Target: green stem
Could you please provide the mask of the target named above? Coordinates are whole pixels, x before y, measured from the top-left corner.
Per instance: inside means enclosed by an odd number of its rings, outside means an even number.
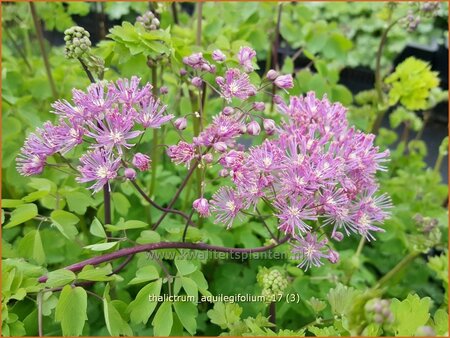
[[[359,257],[362,251],[366,241],[365,242],[365,237],[361,237],[360,241],[357,248],[356,253],[355,252],[356,257]]]
[[[153,135],[151,155],[152,160],[152,164],[151,181],[149,191],[149,196],[152,197],[155,189],[157,168],[159,160],[158,155],[159,157],[158,150],[158,130],[153,128]],[[153,95],[157,96],[157,70],[156,65],[151,66],[152,76]]]
[[[381,64],[381,60],[384,48],[387,41],[388,34],[393,27],[401,20],[405,17],[403,15],[389,24],[382,34],[376,55],[375,80],[375,87],[378,99],[378,104],[384,106],[385,100],[383,93],[382,87]],[[376,119],[372,127],[371,133],[377,135],[381,126],[384,117],[387,111],[386,107],[381,109],[377,108],[378,110]],[[391,20],[392,8],[389,17],[389,21]]]
[[[33,20],[35,27],[38,39],[39,45],[43,59],[47,75],[49,83],[51,88],[52,94],[56,99],[57,96],[57,92],[56,88],[51,71],[50,66],[50,65],[44,44],[44,40],[42,31],[42,27],[39,20],[36,10],[35,5],[33,2],[29,3],[32,15]]]
[[[202,18],[203,6],[203,2],[198,2],[197,5],[197,22],[196,41],[196,45],[201,46],[202,28]]]
[[[437,173],[439,172],[442,165],[443,160],[445,156],[440,153],[439,154],[436,160],[433,170],[436,174]]]
[[[387,283],[398,273],[402,270],[410,263],[419,255],[419,252],[411,252],[403,258],[400,262],[378,281],[378,283],[374,286],[374,290],[383,286]]]

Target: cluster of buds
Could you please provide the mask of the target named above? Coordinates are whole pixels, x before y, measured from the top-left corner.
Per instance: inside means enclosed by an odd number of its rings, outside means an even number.
[[[385,299],[375,298],[366,303],[365,308],[366,314],[368,319],[373,320],[375,323],[380,325],[393,323],[394,317],[390,309],[390,302]]]
[[[425,234],[429,234],[435,230],[436,229],[438,224],[438,220],[434,218],[428,217],[424,217],[424,216],[420,214],[416,214],[413,218],[416,223],[421,229],[421,231]]]
[[[83,28],[78,26],[74,26],[64,31],[65,36],[64,39],[66,43],[65,46],[65,54],[67,58],[79,58],[85,53],[89,51],[91,46],[91,42],[89,38],[90,36],[89,32]]]
[[[406,28],[409,32],[412,32],[416,30],[420,22],[420,17],[418,14],[417,17],[411,9],[410,11],[409,9],[408,14],[404,19],[404,24]]]
[[[432,17],[437,15],[440,9],[440,3],[437,1],[433,2],[425,2],[421,4],[421,8],[420,8],[423,15]]]
[[[150,30],[155,30],[159,29],[160,25],[160,21],[156,17],[153,12],[149,11],[146,12],[146,13],[141,16],[137,17],[136,21],[140,23],[144,26],[145,29]]]
[[[429,217],[425,217],[420,214],[416,214],[413,218],[414,222],[416,223],[417,229],[419,233],[414,235],[410,235],[410,242],[415,250],[423,252],[427,252],[430,248],[434,246],[440,242],[442,235],[441,231],[438,226],[438,220],[434,218]]]
[[[258,283],[262,288],[262,296],[264,296],[267,303],[269,303],[277,299],[281,296],[288,285],[288,282],[285,276],[277,269],[272,269],[270,270],[264,267],[258,272],[257,279]]]
[[[274,85],[282,89],[289,89],[294,87],[293,79],[291,75],[289,74],[285,75],[281,75],[276,71],[272,69],[270,70],[269,70],[266,76],[268,80],[273,81]]]

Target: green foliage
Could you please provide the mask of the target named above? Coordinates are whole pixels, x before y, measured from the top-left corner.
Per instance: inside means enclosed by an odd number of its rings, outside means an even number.
[[[394,329],[396,336],[413,336],[416,332],[417,328],[426,324],[430,316],[429,311],[431,304],[431,299],[427,298],[421,298],[417,295],[409,295],[406,299],[402,301],[395,299],[392,300],[391,309],[395,319]]]
[[[81,335],[84,326],[87,319],[87,292],[81,287],[77,287],[73,288],[67,284],[61,291],[55,312],[55,320],[61,323],[63,336],[77,336]]]
[[[439,80],[436,72],[431,71],[430,65],[423,61],[417,59],[413,57],[410,57],[396,67],[395,71],[385,79],[385,82],[391,86],[389,93],[389,104],[393,105],[399,102],[410,110],[417,110],[427,108],[427,100],[430,91],[439,85]]]

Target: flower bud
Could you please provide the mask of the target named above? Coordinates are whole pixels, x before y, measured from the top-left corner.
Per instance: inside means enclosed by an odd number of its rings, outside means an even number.
[[[202,197],[203,198],[196,199],[193,203],[193,208],[198,212],[200,216],[204,217],[208,217],[210,215],[209,204],[208,200]]]
[[[160,94],[163,95],[167,94],[168,92],[168,88],[166,86],[162,86],[160,89]]]
[[[159,21],[151,11],[147,11],[147,12],[142,15],[143,16],[137,16],[136,21],[142,24],[146,30],[155,30],[159,29],[160,23]]]
[[[226,143],[222,142],[218,142],[213,145],[213,146],[216,151],[221,152],[225,152],[227,150],[227,146]]]
[[[225,79],[223,77],[219,76],[215,78],[215,80],[218,85],[224,85],[225,83]]]
[[[213,155],[210,153],[208,153],[202,156],[203,160],[207,163],[211,163],[213,160]]]
[[[273,81],[279,76],[278,72],[272,69],[270,70],[269,70],[266,76],[268,80]]]
[[[275,122],[271,119],[264,119],[263,122],[263,127],[266,132],[268,135],[272,135],[275,131],[276,125],[275,127]]]
[[[145,171],[149,169],[151,162],[150,158],[148,156],[141,153],[136,153],[133,158],[132,160],[132,164],[141,171]]]
[[[134,169],[130,168],[126,168],[124,171],[124,175],[127,179],[134,180],[136,177],[136,171]]]
[[[65,34],[64,41],[66,42],[65,47],[65,56],[68,58],[77,58],[81,57],[84,53],[89,52],[90,46],[91,46],[90,35],[84,28],[75,26],[68,29],[63,33]]]
[[[200,77],[196,77],[192,78],[191,82],[195,87],[200,88],[202,87],[203,81]]]
[[[274,84],[278,87],[282,89],[288,89],[293,88],[294,84],[293,83],[293,79],[292,75],[288,74],[286,75],[281,75],[277,77],[274,81]]]
[[[223,111],[222,109],[222,114],[226,115],[224,116],[229,116],[233,114],[234,114],[234,109],[232,107],[226,106],[228,107],[224,107]]]
[[[253,109],[257,111],[264,111],[265,107],[265,106],[264,102],[254,102],[253,105]]]
[[[187,70],[182,68],[179,72],[180,76],[184,76],[188,73]]]
[[[343,233],[342,233],[338,231],[334,231],[331,236],[331,238],[337,241],[338,242],[342,241],[342,240],[344,237]]]
[[[282,104],[283,102],[283,98],[282,100],[281,96],[277,95],[274,95],[273,98],[273,102],[276,104]]]
[[[256,121],[251,121],[247,126],[247,134],[255,136],[260,134],[261,129],[259,125]]]
[[[225,61],[226,57],[221,50],[217,49],[213,51],[212,56],[213,60],[218,62],[222,62]]]
[[[230,174],[229,173],[227,169],[221,169],[219,172],[219,176],[222,177],[226,177]]]
[[[186,129],[187,125],[187,121],[185,117],[180,117],[174,121],[174,125],[178,130],[182,130]]]
[[[336,264],[339,260],[340,257],[338,252],[335,251],[330,249],[329,254],[328,252],[328,257],[327,257],[328,259],[332,264]]]
[[[243,124],[243,125],[240,126],[240,133],[242,134],[246,134],[247,132],[247,126]]]

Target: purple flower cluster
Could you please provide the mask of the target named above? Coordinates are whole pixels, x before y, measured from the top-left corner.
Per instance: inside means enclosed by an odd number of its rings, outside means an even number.
[[[372,232],[383,231],[378,225],[389,216],[390,200],[386,194],[377,195],[378,186],[375,177],[376,171],[385,170],[383,164],[389,156],[389,151],[380,152],[373,144],[374,136],[365,134],[348,126],[344,107],[336,103],[332,104],[325,97],[321,100],[315,97],[315,93],[310,93],[305,97],[291,97],[289,104],[281,103],[277,109],[288,117],[277,130],[276,138],[264,141],[261,145],[250,148],[247,152],[231,150],[223,155],[219,161],[223,168],[229,170],[234,187],[226,189],[226,195],[222,189],[214,195],[212,203],[216,216],[216,222],[223,222],[229,227],[239,212],[249,208],[254,209],[260,201],[269,202],[276,211],[275,215],[279,222],[279,229],[297,239],[300,244],[295,247],[295,251],[301,254],[302,260],[301,267],[319,266],[320,258],[326,256],[332,261],[336,261],[336,253],[326,246],[327,239],[319,240],[317,235],[325,226],[332,226],[332,239],[342,239],[342,231],[346,234],[355,233],[362,235],[368,240],[374,239]]]
[[[385,194],[377,194],[378,186],[375,175],[379,171],[385,170],[384,163],[388,160],[389,151],[380,152],[374,144],[374,135],[365,134],[349,126],[346,117],[346,109],[338,103],[331,103],[326,97],[318,99],[313,92],[303,97],[291,97],[287,103],[277,97],[277,110],[285,117],[281,125],[276,125],[273,120],[261,118],[266,135],[272,137],[247,150],[235,141],[243,134],[255,136],[261,132],[261,127],[250,111],[257,112],[264,110],[264,103],[254,102],[249,110],[245,111],[237,107],[227,106],[190,144],[183,141],[169,148],[168,153],[175,163],[189,165],[195,158],[200,164],[210,150],[218,155],[216,163],[210,159],[207,163],[215,163],[221,166],[219,177],[228,177],[233,185],[220,188],[209,201],[202,196],[192,205],[201,217],[207,217],[212,211],[216,222],[231,227],[236,217],[255,210],[258,205],[269,204],[278,220],[278,228],[293,239],[293,252],[301,261],[299,266],[307,269],[312,266],[321,266],[323,257],[335,264],[339,259],[339,254],[331,249],[330,241],[341,241],[345,235],[356,233],[370,240],[374,239],[373,232],[384,231],[378,226],[389,216],[390,198]],[[256,93],[256,89],[251,83],[247,74],[236,68],[232,68],[225,71],[225,76],[216,78],[222,96],[229,104],[233,96],[244,101]],[[291,88],[293,77],[271,72],[269,81],[282,88]],[[248,66],[253,55],[247,51],[239,54],[240,64]]]
[[[141,136],[147,128],[158,128],[172,119],[173,115],[165,115],[166,106],[162,105],[160,101],[152,95],[150,83],[140,88],[138,76],[130,79],[120,79],[115,82],[101,82],[90,85],[85,92],[77,89],[73,89],[73,105],[65,100],[59,100],[52,105],[53,111],[58,117],[58,124],[47,122],[28,136],[17,159],[17,169],[21,174],[26,176],[40,174],[43,170],[49,157],[56,154],[64,155],[83,142],[89,143],[89,149],[80,159],[80,164],[77,168],[79,173],[78,182],[94,182],[90,188],[97,192],[111,180],[117,177],[126,151],[134,146],[137,137]],[[147,170],[151,161],[146,155],[136,154],[132,164],[140,170]]]

